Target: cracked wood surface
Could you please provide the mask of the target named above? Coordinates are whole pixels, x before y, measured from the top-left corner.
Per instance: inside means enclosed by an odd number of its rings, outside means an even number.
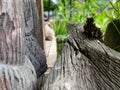
[[[31,31],[32,26],[32,24],[30,28],[29,25],[26,26],[26,21],[29,19],[32,21],[31,19],[32,18],[27,18],[27,15],[24,14],[28,14],[32,16],[31,17],[34,17],[34,15],[28,13],[32,13],[32,11],[30,7],[34,7],[31,5],[36,5],[35,1],[33,0],[0,0],[0,90],[35,90],[36,88],[36,77],[37,79],[36,73],[32,64],[28,58],[25,54],[25,33],[26,27],[30,29]],[[25,13],[26,9],[28,12]],[[33,34],[35,35],[36,33],[38,34],[37,32]],[[36,27],[35,24],[34,27]],[[29,8],[29,12],[28,10]],[[29,6],[26,6],[27,5]]]
[[[61,55],[56,62],[54,67],[48,77],[46,81],[46,82],[42,88],[42,90],[120,90],[120,53],[117,52],[113,50],[106,46],[98,40],[94,39],[93,40],[89,40],[83,33],[84,29],[83,30],[83,25],[79,24],[69,24],[68,27],[68,41],[65,46]]]

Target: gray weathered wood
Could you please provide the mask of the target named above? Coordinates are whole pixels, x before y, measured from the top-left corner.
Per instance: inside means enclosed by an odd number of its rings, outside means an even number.
[[[82,32],[84,31],[83,26],[84,25],[78,24],[71,24],[73,25],[68,25],[68,41],[65,46],[63,50],[62,54],[58,59],[52,71],[48,77],[46,82],[42,88],[42,90],[120,90],[120,53],[117,52],[113,50],[106,46],[98,40],[89,40]]]
[[[47,69],[46,58],[45,54],[41,48],[41,43],[42,45],[41,40],[44,39],[40,36],[44,33],[41,33],[42,31],[41,27],[40,29],[39,17],[37,9],[36,0],[25,0],[23,1],[24,3],[23,5],[24,9],[25,25],[25,30],[26,46],[26,54],[27,56],[30,60],[35,68],[36,74],[37,72],[37,77],[40,77],[46,70]]]
[[[0,0],[0,90],[35,90],[36,86],[36,77],[37,77],[33,66],[30,61],[25,55],[25,23],[24,10],[28,8],[24,6],[24,2],[29,0]]]

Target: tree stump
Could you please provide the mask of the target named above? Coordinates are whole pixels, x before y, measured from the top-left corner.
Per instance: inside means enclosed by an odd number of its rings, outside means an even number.
[[[120,90],[120,53],[117,52],[106,46],[98,40],[96,39],[88,39],[83,32],[84,31],[83,26],[84,25],[78,24],[69,24],[68,27],[68,40],[65,46],[61,55],[58,59],[55,65],[47,79],[46,82],[42,88],[42,90]]]

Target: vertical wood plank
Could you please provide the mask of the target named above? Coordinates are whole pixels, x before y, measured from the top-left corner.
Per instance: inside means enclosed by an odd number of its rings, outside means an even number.
[[[40,23],[40,43],[41,47],[45,52],[45,33],[44,26],[44,22],[43,9],[43,0],[36,0],[37,7],[38,9],[39,15],[40,19],[39,17]]]

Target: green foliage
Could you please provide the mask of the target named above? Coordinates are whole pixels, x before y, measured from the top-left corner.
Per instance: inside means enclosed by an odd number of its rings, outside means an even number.
[[[108,0],[87,0],[83,3],[82,4],[77,1],[79,0],[72,0],[72,4],[70,6],[70,0],[63,0],[59,3],[58,8],[58,10],[56,10],[57,17],[55,18],[61,23],[54,23],[54,28],[55,32],[58,37],[61,37],[61,35],[66,35],[67,31],[66,28],[66,24],[69,23],[79,23],[77,22],[85,23],[87,18],[90,17],[94,17],[95,24],[104,32],[105,31],[108,24],[110,22],[114,19],[120,19],[120,4],[119,0],[118,2],[113,4],[112,2],[108,2]]]
[[[44,7],[44,11],[48,11],[52,10],[52,11],[56,9],[57,8],[57,4],[56,4],[51,0],[43,0]]]
[[[105,31],[108,24],[109,23],[113,20],[116,19],[120,19],[120,1],[119,1],[115,3],[111,3],[113,2],[109,1],[109,6],[106,7],[108,8],[105,8],[102,12],[102,13],[96,15],[94,19],[95,19],[95,22],[98,27],[102,29],[100,30],[103,30],[103,33]]]
[[[84,23],[86,22],[86,18],[91,17],[95,17],[95,21],[98,26],[104,30],[105,30],[105,27],[107,26],[103,25],[106,23],[108,19],[106,15],[107,15],[107,13],[105,10],[103,13],[99,13],[102,12],[103,8],[106,8],[108,4],[109,3],[105,0],[89,0],[83,3],[82,4],[77,1],[79,0],[72,0],[72,2],[70,6],[70,1],[68,0],[62,0],[59,4],[58,9],[56,11],[57,16],[56,18],[60,23],[56,23],[53,24],[56,36],[59,37],[63,36],[63,38],[66,34],[67,33],[66,26],[67,23],[77,23],[79,22]],[[102,23],[104,20],[104,23],[104,24]],[[103,19],[106,18],[106,19],[105,20]],[[61,21],[62,23],[61,25]]]
[[[111,4],[111,6],[110,6],[113,12],[113,17],[111,18],[116,19],[120,19],[120,1],[118,0],[117,2],[113,4],[114,3],[110,2]]]
[[[55,35],[56,35],[58,40],[59,39],[65,40],[67,35],[67,31],[66,24],[69,23],[76,23],[80,22],[81,23],[85,23],[87,18],[90,17],[94,17],[95,24],[100,28],[101,28],[102,32],[105,32],[107,26],[109,22],[110,22],[114,19],[119,19],[120,21],[120,1],[118,0],[118,2],[114,3],[110,2],[110,0],[84,0],[85,2],[81,4],[81,3],[78,2],[78,0],[72,0],[72,2],[70,5],[70,0],[61,0],[61,1],[58,6],[58,9],[56,10],[57,18],[56,16],[56,21],[52,21],[52,24],[55,31]]]
[[[111,20],[110,21],[110,16],[107,10],[105,9],[102,13],[98,14],[94,17],[94,20],[96,24],[99,28],[102,28],[100,29],[104,32],[106,29],[107,25]]]
[[[55,36],[56,34],[57,39],[64,39],[62,40],[66,39],[67,33],[66,29],[67,31],[66,26],[66,22],[62,20],[55,20],[57,21],[53,21],[51,22],[55,31]]]
[[[101,0],[101,1],[100,3],[100,0],[91,0],[87,1],[82,4],[80,4],[77,0],[73,0],[75,1],[72,1],[72,5],[70,7],[69,2],[66,2],[65,6],[64,3],[60,2],[59,9],[55,12],[59,15],[61,15],[62,19],[69,22],[81,22],[85,23],[87,17],[89,17],[94,16],[98,14],[98,10],[99,12],[101,8],[101,6],[104,6],[102,5],[101,4],[102,1],[103,3],[107,2],[105,0]],[[72,13],[72,17],[71,18],[70,13]],[[104,5],[105,8],[107,5]],[[68,0],[64,0],[66,1]]]

